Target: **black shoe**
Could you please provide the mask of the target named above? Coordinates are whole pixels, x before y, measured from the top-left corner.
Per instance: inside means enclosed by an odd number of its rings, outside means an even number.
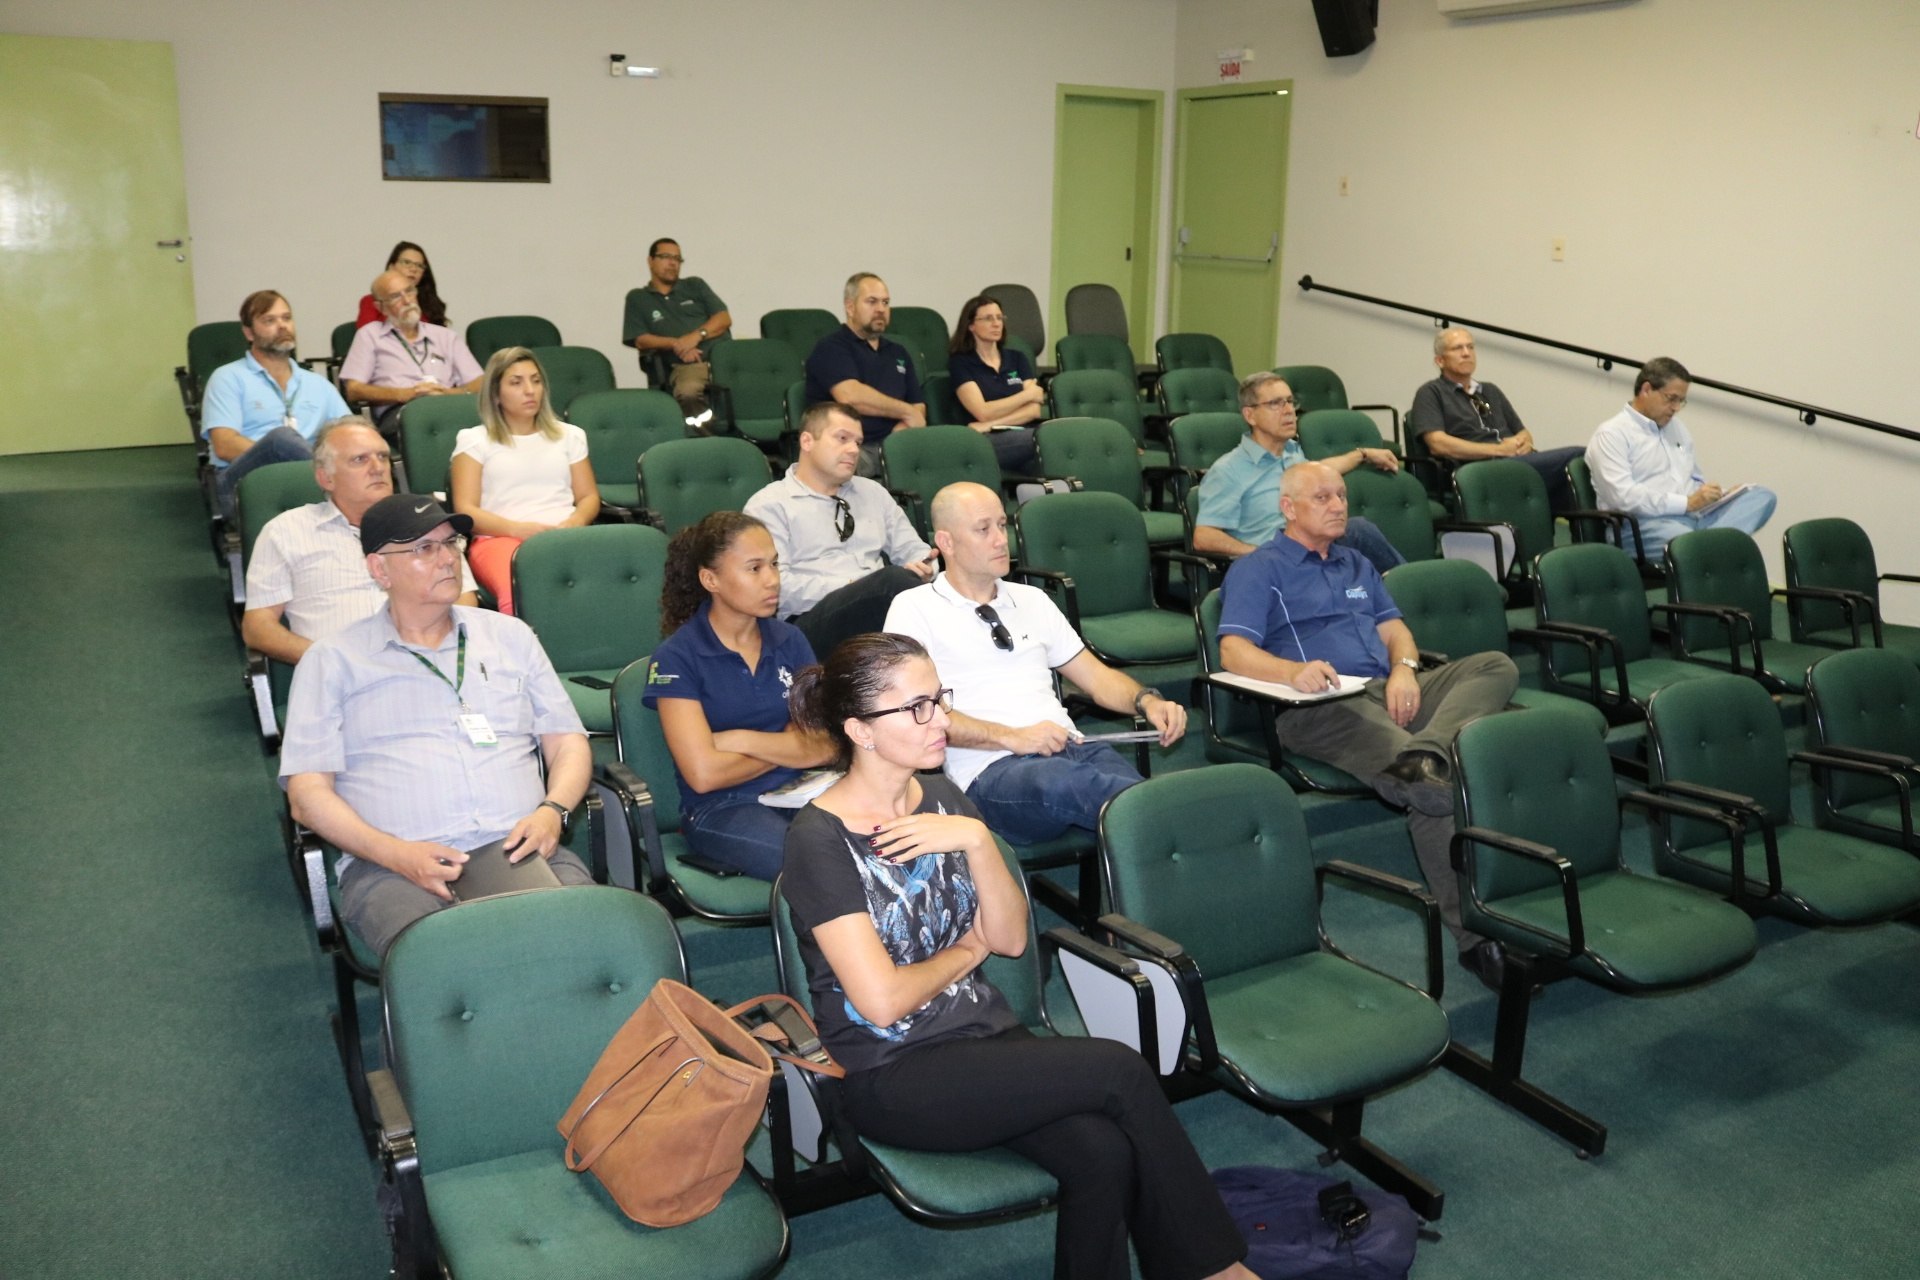
[[[1429,816],[1445,816],[1453,812],[1453,793],[1449,773],[1443,760],[1427,751],[1410,751],[1402,754],[1379,775],[1374,789],[1390,803]]]
[[[1400,779],[1410,784],[1429,783],[1447,785],[1451,784],[1451,769],[1446,759],[1438,754],[1422,750],[1411,750],[1402,753],[1383,773]]]
[[[1473,975],[1484,985],[1497,994],[1501,991],[1505,972],[1505,954],[1501,944],[1489,939],[1480,942],[1469,948],[1458,953],[1458,962],[1462,968]]]

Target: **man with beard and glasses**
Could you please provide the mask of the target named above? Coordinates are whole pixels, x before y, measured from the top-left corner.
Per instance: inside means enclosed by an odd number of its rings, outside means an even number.
[[[934,551],[917,534],[906,514],[883,486],[856,474],[861,448],[861,423],[838,403],[813,405],[802,418],[798,457],[782,478],[755,492],[742,509],[767,527],[775,545],[781,581],[779,615],[800,629],[823,660],[847,637],[879,629],[891,601],[899,592],[928,582],[937,567]]]
[[[253,469],[275,462],[308,460],[313,454],[311,442],[323,423],[349,414],[349,409],[332,383],[295,363],[296,335],[292,311],[284,296],[270,289],[249,294],[240,306],[239,319],[250,350],[239,360],[219,368],[209,378],[202,404],[202,423],[218,476],[215,489],[223,516],[232,521],[238,482]]]
[[[870,477],[880,474],[880,443],[894,431],[927,425],[925,399],[913,361],[906,348],[883,337],[891,318],[891,299],[886,283],[873,273],[860,272],[849,278],[842,293],[847,323],[820,341],[806,360],[805,395],[809,403],[832,401],[849,408],[862,421],[863,441],[859,459],[859,475]]]
[[[565,819],[584,797],[593,763],[587,737],[573,703],[531,629],[515,618],[457,604],[462,591],[462,542],[472,523],[424,495],[392,495],[372,505],[359,522],[365,569],[388,598],[381,610],[313,645],[295,669],[278,772],[295,818],[343,851],[338,873],[343,918],[364,942],[381,955],[406,924],[450,904],[472,850],[503,840],[510,861],[544,857],[561,885],[591,883],[587,866],[560,845]]]
[[[383,422],[396,407],[420,396],[462,392],[481,379],[482,370],[462,339],[449,328],[423,321],[416,285],[405,275],[392,270],[374,278],[371,291],[385,318],[359,329],[339,371],[345,397],[373,405],[376,421]]]
[[[1186,708],[1103,663],[1085,644],[1053,601],[1039,588],[1002,580],[1009,569],[1006,511],[998,494],[976,483],[956,483],[936,493],[931,510],[936,547],[946,568],[931,582],[895,597],[884,630],[911,636],[925,646],[953,700],[944,770],[975,805],[989,828],[1016,843],[1030,844],[1060,836],[1071,828],[1094,831],[1104,801],[1142,778],[1132,764],[1106,744],[1085,742],[1058,697],[1052,674],[1057,671],[1104,709],[1145,717],[1166,747],[1178,740],[1186,728]]]

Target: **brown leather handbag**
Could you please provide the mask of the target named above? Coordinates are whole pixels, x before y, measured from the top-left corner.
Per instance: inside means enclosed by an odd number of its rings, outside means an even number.
[[[746,1144],[763,1113],[776,1056],[819,1074],[839,1076],[845,1073],[821,1054],[811,1059],[781,1050],[769,1053],[768,1042],[784,1045],[788,1037],[771,1021],[750,1033],[735,1017],[767,1004],[784,1005],[812,1031],[803,1009],[783,995],[763,996],[724,1010],[682,983],[662,978],[608,1045],[556,1128],[566,1140],[565,1160],[569,1171],[593,1173],[629,1218],[651,1227],[672,1227],[695,1219],[713,1210],[741,1172]]]

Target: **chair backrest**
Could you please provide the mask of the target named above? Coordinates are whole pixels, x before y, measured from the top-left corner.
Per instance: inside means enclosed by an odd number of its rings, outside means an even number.
[[[1075,580],[1079,610],[1083,619],[1152,608],[1149,554],[1143,514],[1136,505],[1115,494],[1103,492],[1076,492],[1041,496],[1020,507],[1017,517],[1024,566],[1064,573]]]
[[[660,598],[666,560],[668,535],[648,525],[622,523],[550,530],[520,544],[511,560],[515,613],[532,627],[557,671],[566,672],[620,668],[658,646]]]
[[[1102,333],[1115,337],[1131,346],[1131,335],[1123,300],[1114,286],[1102,283],[1072,285],[1065,298],[1065,318],[1069,334]]]
[[[1598,509],[1590,468],[1583,455],[1570,460],[1566,468],[1575,508],[1585,510]]]
[[[467,326],[466,343],[475,360],[484,365],[495,352],[513,346],[533,348],[560,347],[564,341],[556,325],[543,317],[531,315],[503,315],[476,319]]]
[[[448,493],[450,461],[458,432],[481,423],[475,394],[466,394],[419,397],[403,406],[399,414],[401,454],[409,490],[415,493]]]
[[[584,393],[576,397],[568,410],[567,421],[581,428],[588,440],[589,458],[598,484],[633,484],[638,457],[655,444],[668,440],[687,438],[684,415],[677,402],[666,392],[654,389],[628,388]]]
[[[221,366],[243,358],[248,350],[248,343],[240,323],[235,320],[212,322],[196,325],[189,332],[187,339],[187,369],[197,385],[203,389],[210,374]]]
[[[1348,409],[1349,403],[1343,381],[1337,373],[1329,367],[1314,365],[1276,366],[1272,371],[1286,381],[1297,403],[1297,411],[1302,418],[1310,412],[1332,409]]]
[[[1114,910],[1182,943],[1206,979],[1212,983],[1257,966],[1319,950],[1318,915],[1312,851],[1298,801],[1285,783],[1269,769],[1248,763],[1214,765],[1148,779],[1116,795],[1101,812],[1099,827],[1107,889]]]
[[[945,371],[947,364],[947,348],[952,329],[936,309],[918,306],[897,306],[892,309],[887,336],[908,349],[918,363],[918,371],[922,380],[935,371]]]
[[[1408,562],[1432,561],[1436,554],[1434,521],[1425,488],[1410,471],[1383,472],[1364,466],[1345,474],[1349,517],[1369,519]],[[1498,598],[1499,590],[1488,573],[1474,569]]]
[[[1865,647],[1835,652],[1812,665],[1807,680],[1809,747],[1835,746],[1883,752],[1920,760],[1920,670],[1904,652]],[[1842,807],[1894,794],[1894,784],[1886,780],[1831,770],[1825,789],[1832,804]]]
[[[343,361],[350,350],[354,338],[359,326],[355,321],[347,321],[333,327],[330,336],[330,347],[333,360],[337,362]]]
[[[1772,597],[1761,552],[1751,536],[1743,530],[1728,528],[1706,528],[1685,533],[1668,542],[1664,555],[1669,601],[1728,606],[1745,610],[1751,618],[1755,634],[1763,641],[1771,638]],[[1727,644],[1725,627],[1713,619],[1676,617],[1672,620],[1689,650],[1724,648]]]
[[[1015,351],[1024,356],[1030,365],[1037,367],[1039,362],[1037,352],[1045,348],[1037,348],[1017,335],[1009,333],[1003,336],[1002,345],[1003,349]]]
[[[1617,869],[1619,822],[1613,771],[1603,739],[1572,711],[1539,707],[1484,717],[1463,727],[1452,746],[1460,798],[1455,817],[1460,827],[1477,826],[1546,845],[1568,859],[1579,878]],[[1478,860],[1476,888],[1484,901],[1556,886],[1558,881],[1551,868],[1513,856],[1482,849]]]
[[[1861,526],[1847,518],[1831,517],[1800,522],[1788,528],[1783,536],[1787,587],[1820,587],[1861,593],[1878,603],[1879,595],[1877,563],[1871,541]],[[1844,614],[1837,604],[1804,600],[1795,602],[1793,614],[1793,638],[1800,641],[1809,633],[1846,627]]]
[[[1612,633],[1620,643],[1622,657],[1631,663],[1651,656],[1651,639],[1644,587],[1630,555],[1607,544],[1583,544],[1556,548],[1543,554],[1538,561],[1536,612],[1541,622],[1558,621],[1599,627]],[[1576,645],[1556,644],[1548,648],[1548,664],[1557,679],[1585,682],[1586,657]]]
[[[928,425],[965,424],[973,420],[957,400],[951,375],[943,367],[925,373],[921,380]]]
[[[1087,369],[1056,374],[1048,387],[1053,417],[1099,417],[1120,422],[1134,437],[1137,446],[1145,444],[1145,428],[1133,377],[1105,369]]]
[[[682,825],[677,772],[656,710],[643,704],[651,666],[651,654],[635,659],[616,675],[611,693],[614,737],[618,759],[640,776],[651,794],[655,821],[661,833],[677,833]]]
[[[1311,411],[1301,410],[1299,417],[1299,440],[1302,451],[1308,459],[1317,461],[1349,452],[1356,448],[1388,448],[1373,419],[1365,413],[1347,409],[1316,409]]]
[[[314,464],[304,461],[287,461],[258,467],[242,478],[237,489],[236,501],[242,542],[242,565],[250,563],[252,551],[262,528],[272,519],[283,512],[322,500],[324,493],[316,482]]]
[[[1007,338],[1017,338],[1026,344],[1030,360],[1037,353],[1046,350],[1044,318],[1044,311],[1032,289],[1022,284],[1003,283],[988,286],[979,292],[999,302],[1006,319],[1004,332]]]
[[[924,537],[931,534],[928,508],[936,492],[950,484],[970,481],[999,492],[1001,472],[998,459],[986,437],[963,425],[939,425],[917,430],[895,432],[884,438],[881,446],[884,481],[890,490],[916,495],[902,502]]]
[[[781,341],[804,359],[821,339],[831,334],[842,322],[840,317],[823,308],[774,309],[762,315],[758,326],[761,338]]]
[[[1164,334],[1155,341],[1155,352],[1162,373],[1188,369],[1211,368],[1233,376],[1234,368],[1230,353],[1224,342],[1212,334],[1192,332]]]
[[[1130,386],[1134,385],[1136,362],[1133,352],[1124,340],[1106,333],[1068,334],[1058,339],[1056,346],[1056,365],[1061,373],[1098,369],[1109,370],[1125,378]]]
[[[752,495],[771,481],[771,474],[765,455],[751,442],[736,438],[717,437],[665,441],[650,448],[639,459],[637,473],[642,505],[662,517],[666,534],[671,535],[715,511],[741,510]]]
[[[1100,418],[1061,418],[1044,422],[1037,428],[1036,437],[1040,473],[1047,476],[1072,476],[1080,481],[1084,490],[1116,494],[1138,507],[1143,503],[1140,459],[1133,436],[1120,423]]]
[[[1168,425],[1171,461],[1174,466],[1203,471],[1236,447],[1248,432],[1248,425],[1237,409],[1231,412],[1197,412],[1175,417]]]
[[[1162,407],[1169,416],[1178,416],[1197,413],[1228,412],[1238,417],[1239,400],[1238,383],[1231,373],[1212,367],[1202,366],[1171,370],[1161,375],[1158,391]]]
[[[1259,709],[1208,683],[1205,689],[1213,731],[1222,738],[1255,738],[1263,733]],[[1203,672],[1210,674],[1224,671],[1219,652],[1218,628],[1222,610],[1222,592],[1216,587],[1204,596],[1196,613],[1196,622]]]
[[[417,1131],[421,1169],[428,1174],[528,1152],[556,1153],[555,1124],[612,1037],[662,977],[685,981],[686,967],[677,933],[665,908],[642,894],[603,885],[501,895],[430,914],[401,932],[384,961],[381,986],[395,1069]]]
[[[1543,478],[1531,466],[1513,457],[1476,461],[1462,466],[1453,474],[1461,518],[1469,521],[1510,524],[1516,535],[1515,566],[1524,575],[1535,558],[1553,547],[1554,519]]]
[[[1760,683],[1742,676],[1713,673],[1663,686],[1648,700],[1649,776],[1653,783],[1682,780],[1753,798],[1782,824],[1791,820],[1787,750],[1779,710]],[[1675,818],[1669,822],[1669,846],[1675,850],[1724,841],[1726,832],[1717,824]]]
[[[778,441],[785,428],[787,388],[795,381],[805,378],[802,360],[787,343],[776,339],[739,339],[714,346],[710,354],[713,383],[725,389],[731,429],[739,435],[757,442]]]
[[[1503,594],[1497,584],[1477,565],[1469,561],[1436,559],[1396,566],[1384,576],[1387,589],[1420,647],[1459,659],[1479,652],[1507,652],[1508,640]]]
[[[575,397],[585,392],[615,389],[616,381],[611,364],[603,353],[594,348],[553,344],[530,348],[544,371],[549,401],[557,415],[565,418]]]

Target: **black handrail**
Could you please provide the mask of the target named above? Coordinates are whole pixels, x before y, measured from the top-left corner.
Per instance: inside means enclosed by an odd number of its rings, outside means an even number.
[[[1298,283],[1303,292],[1317,291],[1431,318],[1438,327],[1463,326],[1479,331],[1490,332],[1589,357],[1597,361],[1602,369],[1610,370],[1617,364],[1638,369],[1645,361],[1556,340],[1477,320],[1469,320],[1454,313],[1401,303],[1316,283],[1310,275],[1301,277]],[[1793,410],[1802,422],[1811,427],[1821,417],[1920,442],[1920,432],[1793,400],[1708,378],[1695,376],[1692,383]]]

